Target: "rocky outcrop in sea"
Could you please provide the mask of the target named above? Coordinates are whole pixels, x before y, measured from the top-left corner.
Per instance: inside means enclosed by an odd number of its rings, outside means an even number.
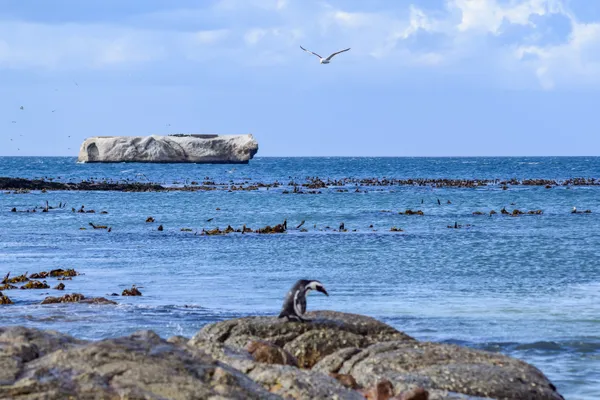
[[[258,152],[258,143],[250,133],[246,135],[181,135],[159,136],[155,135],[142,137],[138,136],[106,136],[94,137],[86,139],[81,146],[78,161],[86,163],[107,163],[130,162],[161,163],[247,163]]]
[[[327,311],[316,311],[305,315],[313,321],[306,323],[289,322],[272,317],[252,317],[230,320],[207,325],[191,339],[178,336],[164,340],[151,331],[140,331],[129,336],[98,341],[83,341],[57,332],[18,327],[0,327],[0,399],[7,399],[266,399],[394,399],[415,400],[438,399],[507,399],[558,400],[563,398],[549,380],[536,368],[522,361],[502,355],[453,345],[421,342],[381,322],[365,316]]]

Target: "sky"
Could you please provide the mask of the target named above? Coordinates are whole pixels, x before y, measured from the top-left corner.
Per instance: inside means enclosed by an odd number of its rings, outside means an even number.
[[[258,156],[543,156],[599,155],[600,141],[600,0],[161,0],[0,0],[0,156],[76,156],[85,137],[104,135],[139,135],[184,133],[253,134],[259,143]],[[299,49],[300,45],[324,56],[349,46],[352,50],[336,56],[329,65],[320,65],[318,58]]]

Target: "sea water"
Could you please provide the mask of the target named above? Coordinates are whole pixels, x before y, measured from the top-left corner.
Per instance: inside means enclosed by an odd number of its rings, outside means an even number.
[[[20,158],[0,157],[0,176],[53,179],[64,182],[99,180],[153,182],[171,187],[206,181],[228,184],[281,183],[280,187],[250,191],[87,192],[67,191],[0,194],[0,274],[16,275],[72,267],[83,274],[65,282],[64,293],[52,289],[4,291],[16,304],[0,307],[0,326],[17,325],[56,330],[89,340],[126,335],[141,329],[150,329],[165,337],[176,335],[192,336],[207,323],[248,315],[277,315],[286,292],[298,278],[319,279],[331,295],[310,294],[307,309],[327,309],[364,314],[378,318],[420,340],[452,343],[499,352],[523,359],[541,369],[568,399],[600,399],[600,186],[512,186],[490,185],[474,188],[438,188],[427,186],[348,187],[319,189],[321,194],[293,194],[288,182],[303,183],[307,177],[340,178],[565,179],[577,177],[600,178],[600,158],[256,158],[246,165],[77,164],[74,158]],[[286,221],[289,225],[287,234],[200,236],[202,229],[249,226],[254,229]],[[47,296],[74,292],[116,300],[120,305],[38,305]],[[501,209],[543,210],[543,215],[488,215]],[[45,213],[10,212],[44,206],[47,200],[52,207],[66,202],[66,207]],[[110,297],[135,284],[141,289],[142,297]],[[406,209],[423,210],[424,216],[398,214]],[[91,229],[89,223],[111,226],[111,232]],[[95,214],[72,213],[83,205]],[[571,214],[573,206],[592,214]],[[348,232],[335,231],[343,221]],[[303,221],[306,232],[294,228]],[[403,232],[390,232],[391,227],[401,228]],[[145,222],[150,215],[156,222]]]

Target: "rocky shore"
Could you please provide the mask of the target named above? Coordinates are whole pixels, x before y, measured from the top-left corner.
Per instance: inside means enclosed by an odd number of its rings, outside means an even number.
[[[28,191],[32,190],[53,191],[110,191],[133,192],[154,192],[166,190],[165,188],[157,184],[148,183],[128,182],[83,181],[74,183],[69,182],[65,183],[56,181],[36,179],[32,180],[20,178],[0,177],[0,190]]]
[[[507,399],[558,400],[563,398],[542,372],[527,363],[499,354],[475,350],[453,345],[421,342],[383,323],[365,316],[327,311],[317,311],[306,314],[313,321],[306,323],[287,322],[273,317],[250,317],[214,323],[203,328],[192,339],[178,336],[164,340],[151,331],[140,331],[126,337],[96,341],[83,341],[57,332],[18,327],[0,327],[0,399],[336,399],[418,400],[435,399]]]
[[[498,187],[505,191],[512,187],[536,186],[548,189],[559,187],[596,186],[600,185],[600,180],[593,178],[575,178],[562,181],[539,179],[508,180],[492,179],[474,179],[464,180],[442,179],[389,179],[367,178],[347,178],[335,180],[315,177],[310,177],[303,181],[274,182],[251,181],[247,178],[242,182],[216,182],[207,176],[204,180],[180,182],[175,182],[171,185],[148,182],[131,181],[96,180],[92,178],[78,182],[62,182],[52,179],[28,179],[16,177],[0,177],[0,190],[9,191],[45,190],[50,191],[113,191],[148,192],[171,191],[211,191],[215,190],[232,191],[251,191],[275,189],[274,192],[284,194],[320,194],[327,190],[338,192],[351,192],[364,193],[375,188],[384,188],[408,186],[471,189],[481,187]]]

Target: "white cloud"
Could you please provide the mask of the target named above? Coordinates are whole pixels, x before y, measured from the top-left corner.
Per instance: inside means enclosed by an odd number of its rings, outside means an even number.
[[[600,83],[600,23],[579,23],[571,16],[572,30],[567,42],[559,45],[537,46],[519,46],[515,52],[517,58],[534,70],[542,86],[547,89],[553,89],[557,83],[574,84],[578,82],[587,83]]]
[[[246,32],[245,36],[244,34],[244,39],[248,44],[253,45],[257,44],[259,41],[267,35],[269,31],[265,29],[258,28],[254,28]]]
[[[513,24],[534,26],[530,19],[534,15],[538,15],[542,16],[551,13],[557,13],[562,12],[562,3],[558,0],[510,0],[508,4],[502,4],[495,0],[453,0],[449,3],[450,7],[458,9],[462,15],[458,30],[461,31],[476,30],[490,32],[496,34],[500,33],[500,29],[505,20],[506,21]]]
[[[219,29],[213,30],[200,31],[193,33],[198,42],[204,44],[213,44],[218,42],[226,38],[229,34],[229,30],[225,29]]]
[[[0,68],[38,68],[59,69],[98,68],[128,66],[160,60],[177,51],[196,51],[200,48],[213,45],[227,37],[228,30],[213,30],[190,32],[157,31],[109,25],[88,25],[70,24],[58,25],[21,22],[3,22],[0,26]]]
[[[283,10],[288,4],[288,0],[219,0],[216,5],[216,8],[219,9],[233,11],[241,9],[254,8],[258,8],[266,10]]]
[[[346,56],[348,68],[363,69],[366,63],[383,63],[392,74],[394,69],[427,66],[432,73],[459,73],[484,79],[496,76],[502,81],[520,81],[520,77],[534,78],[545,89],[583,83],[600,83],[600,21],[581,23],[568,7],[568,0],[445,0],[445,7],[438,9],[422,9],[404,2],[390,2],[387,9],[374,10],[367,1],[352,10],[337,7],[320,0],[219,0],[214,5],[196,9],[174,9],[140,15],[118,25],[88,24],[51,25],[21,21],[0,21],[0,68],[101,68],[138,65],[168,58],[172,62],[202,62],[218,57],[240,65],[288,65],[295,56],[294,51],[301,44],[316,51],[325,53],[346,47],[353,48]],[[571,30],[552,42],[545,42],[545,35],[553,28],[550,19],[557,14],[569,22]]]

